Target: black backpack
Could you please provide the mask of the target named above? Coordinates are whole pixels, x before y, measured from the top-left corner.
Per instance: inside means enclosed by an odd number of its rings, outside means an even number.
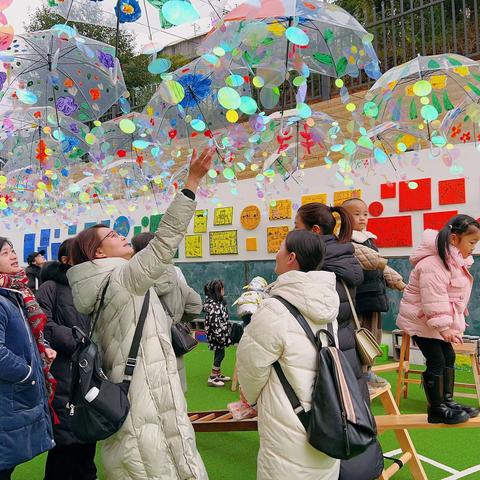
[[[376,428],[373,416],[361,393],[359,385],[351,366],[346,358],[340,350],[336,348],[333,334],[327,330],[321,329],[315,335],[306,320],[297,309],[283,298],[274,296],[278,300],[285,306],[298,322],[318,351],[317,358],[317,371],[312,395],[311,410],[306,413],[277,360],[273,365],[288,398],[294,410],[307,432],[309,443],[315,448],[333,458],[346,460],[360,454],[376,441]],[[323,347],[320,336],[321,332],[328,338],[328,346]]]
[[[127,417],[130,407],[128,399],[128,392],[131,378],[135,368],[144,325],[149,305],[150,291],[146,293],[125,368],[123,381],[117,384],[109,381],[102,369],[102,357],[97,345],[92,341],[91,337],[103,306],[109,280],[103,290],[99,306],[89,336],[77,327],[73,327],[73,334],[78,343],[77,348],[72,358],[72,382],[68,407],[70,410],[72,431],[79,440],[91,443],[108,438],[119,430]]]

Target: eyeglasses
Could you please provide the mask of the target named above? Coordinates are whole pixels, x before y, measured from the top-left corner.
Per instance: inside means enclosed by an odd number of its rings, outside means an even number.
[[[99,245],[107,238],[120,238],[120,236],[116,231],[112,230],[100,240]]]

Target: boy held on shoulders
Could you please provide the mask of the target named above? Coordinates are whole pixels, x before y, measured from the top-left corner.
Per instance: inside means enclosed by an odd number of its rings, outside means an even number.
[[[401,291],[406,287],[402,277],[393,269],[387,266],[387,260],[380,255],[375,244],[376,236],[367,230],[367,224],[369,215],[367,206],[363,200],[355,198],[346,201],[343,205],[352,216],[354,221],[352,239],[355,249],[355,255],[363,257],[361,263],[364,269],[364,282],[357,288],[356,297],[356,307],[362,327],[366,328],[372,332],[379,345],[382,341],[382,318],[381,314],[389,310],[389,304],[386,292],[386,286]],[[368,373],[368,380],[369,388],[378,388],[387,384],[386,380],[378,376],[370,369]]]

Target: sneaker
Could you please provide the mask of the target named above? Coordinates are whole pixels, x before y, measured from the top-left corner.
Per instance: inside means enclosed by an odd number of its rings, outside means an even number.
[[[376,388],[383,387],[387,385],[388,385],[388,381],[385,379],[377,375],[371,370],[369,370],[367,376],[367,381],[369,385],[369,387]]]
[[[231,377],[226,376],[222,374],[221,374],[217,376],[217,380],[218,379],[223,382],[226,383],[231,381]]]
[[[222,381],[217,377],[209,377],[208,382],[208,386],[211,387],[224,387],[225,383]]]

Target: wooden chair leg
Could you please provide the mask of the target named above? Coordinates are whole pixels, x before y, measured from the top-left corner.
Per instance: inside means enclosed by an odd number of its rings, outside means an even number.
[[[480,404],[480,367],[479,358],[477,354],[473,354],[475,355],[472,355],[472,369],[474,377],[474,379],[476,387],[476,393],[478,398],[479,406]]]
[[[231,387],[231,391],[237,391],[238,387],[238,374],[236,365],[235,365],[233,374]]]
[[[410,471],[414,480],[427,480],[427,477],[409,433],[407,430],[395,430],[395,434],[403,454],[402,457],[407,460],[406,464]],[[398,405],[396,404],[390,389],[387,389],[380,397],[381,402],[388,415],[399,415],[400,411]],[[384,476],[385,479],[390,478],[389,476]]]
[[[404,378],[405,382],[403,393],[403,398],[407,398],[408,397],[408,393],[409,383],[405,380],[408,380],[409,376],[410,362],[410,357],[411,339],[409,335],[405,334],[404,334],[406,338],[406,342],[407,344],[405,352],[406,357],[405,358],[406,361],[405,364]]]
[[[397,381],[396,397],[395,398],[397,405],[400,405],[400,401],[403,390],[404,384],[403,377],[404,379],[405,358],[407,345],[407,341],[404,334],[402,334],[402,343],[400,353]]]

